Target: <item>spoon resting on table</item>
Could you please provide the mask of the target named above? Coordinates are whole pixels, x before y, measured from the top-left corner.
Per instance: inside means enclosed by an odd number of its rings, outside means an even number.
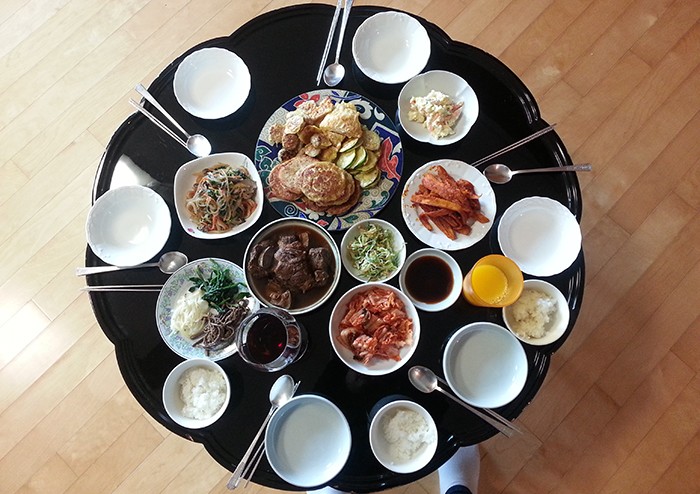
[[[337,45],[335,61],[324,70],[323,79],[328,86],[333,87],[339,84],[345,76],[345,69],[343,65],[339,63],[339,59],[343,42],[344,35],[352,6],[353,0],[345,0],[345,2],[341,24]]]
[[[82,267],[76,268],[76,276],[81,276],[100,273],[131,269],[158,267],[164,274],[172,274],[187,263],[188,259],[186,255],[177,251],[163,253],[158,262],[152,263],[148,263],[132,266],[110,266]]]
[[[510,181],[513,175],[519,174],[530,173],[558,172],[577,171],[591,171],[592,167],[591,164],[585,164],[556,167],[540,168],[530,169],[512,170],[507,166],[503,164],[491,164],[484,169],[483,173],[489,181],[498,184],[504,184]]]

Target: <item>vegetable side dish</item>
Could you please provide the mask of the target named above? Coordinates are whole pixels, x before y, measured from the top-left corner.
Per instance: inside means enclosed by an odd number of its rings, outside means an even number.
[[[394,248],[394,240],[392,232],[375,224],[367,224],[350,244],[348,248],[353,267],[357,270],[360,277],[367,281],[373,281],[385,279],[398,269],[399,259],[399,254]]]
[[[242,223],[251,215],[257,206],[255,199],[256,191],[256,186],[245,168],[232,166],[220,163],[216,167],[203,169],[196,177],[194,185],[187,195],[186,206],[191,218],[199,230],[204,232],[219,233],[225,232]]]
[[[410,120],[423,123],[425,127],[433,137],[438,138],[446,137],[455,133],[454,127],[462,112],[463,102],[455,102],[448,96],[441,92],[432,89],[427,95],[423,97],[415,96],[410,99],[410,105],[408,115]]]

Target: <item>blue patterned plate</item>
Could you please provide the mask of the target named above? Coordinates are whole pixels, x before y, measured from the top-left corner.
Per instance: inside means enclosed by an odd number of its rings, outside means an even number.
[[[176,332],[171,331],[170,323],[173,309],[179,298],[184,295],[193,284],[189,279],[197,274],[197,270],[200,265],[205,276],[211,273],[212,260],[229,271],[234,282],[241,282],[247,286],[243,269],[237,265],[225,259],[213,258],[204,258],[190,262],[171,275],[165,283],[159,294],[156,306],[156,320],[159,332],[165,343],[177,354],[187,359],[196,358],[204,358],[214,361],[221,360],[237,352],[235,341],[224,348],[207,353],[203,348],[193,346],[193,341]],[[251,314],[260,308],[259,302],[252,295],[247,298]]]
[[[329,230],[344,230],[361,220],[373,217],[385,207],[399,187],[403,165],[403,152],[399,135],[392,120],[381,108],[358,94],[343,90],[322,89],[307,92],[291,99],[274,112],[264,126],[257,141],[254,162],[262,180],[266,197],[274,209],[283,216],[305,218],[313,221]],[[286,114],[305,101],[312,100],[319,101],[328,95],[334,102],[352,102],[360,113],[360,122],[369,129],[377,132],[381,139],[381,154],[378,165],[381,171],[381,180],[376,186],[364,190],[356,206],[347,213],[340,216],[330,216],[307,209],[300,201],[291,202],[270,196],[268,176],[273,167],[280,162],[278,156],[281,146],[270,144],[269,139],[269,130],[275,123],[285,123]]]

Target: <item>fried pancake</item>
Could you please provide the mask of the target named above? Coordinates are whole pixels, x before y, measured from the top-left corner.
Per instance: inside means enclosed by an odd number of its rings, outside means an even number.
[[[289,201],[293,201],[302,197],[302,191],[299,182],[299,173],[300,171],[318,161],[314,158],[304,155],[299,155],[278,164],[273,168],[269,175],[269,181],[270,191],[272,195],[281,199]]]
[[[326,207],[321,206],[305,198],[302,200],[307,208],[319,212],[324,212],[328,215],[335,216],[343,215],[352,209],[357,203],[362,192],[362,189],[357,181],[353,177],[354,189],[352,195],[342,204]]]
[[[359,118],[359,114],[355,106],[351,103],[344,102],[336,104],[331,112],[323,117],[319,125],[321,129],[338,133],[343,135],[348,138],[357,138],[361,137],[363,132]]]
[[[348,177],[347,176],[345,192],[341,196],[334,200],[330,200],[314,201],[318,206],[326,208],[343,204],[348,201],[350,197],[354,194],[356,186],[356,180],[352,179],[352,176]]]
[[[334,164],[335,163],[319,161],[305,167],[299,171],[299,188],[304,196],[314,202],[322,202],[327,203],[335,201],[341,198],[346,190],[346,182],[353,179],[351,175]]]

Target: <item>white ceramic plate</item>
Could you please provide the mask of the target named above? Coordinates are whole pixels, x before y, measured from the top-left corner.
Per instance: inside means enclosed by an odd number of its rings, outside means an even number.
[[[569,323],[570,313],[567,301],[563,294],[553,285],[545,281],[536,279],[524,280],[523,293],[527,290],[533,289],[544,293],[553,298],[556,302],[556,311],[550,316],[550,320],[546,325],[546,334],[540,338],[533,338],[520,334],[513,329],[513,304],[502,309],[503,318],[506,326],[517,338],[526,343],[537,346],[541,346],[550,344],[556,341],[563,335],[567,328]]]
[[[395,371],[405,365],[414,353],[420,338],[420,321],[417,310],[406,295],[395,287],[382,283],[365,283],[351,289],[340,298],[333,309],[329,323],[329,335],[332,346],[336,354],[350,369],[365,375],[385,375]],[[353,352],[338,342],[340,322],[347,313],[347,307],[351,299],[356,295],[376,287],[387,289],[395,293],[404,304],[407,315],[413,322],[413,343],[400,349],[400,360],[374,358],[366,365],[360,361],[353,359]]]
[[[570,266],[578,257],[581,247],[581,229],[574,215],[558,201],[544,197],[535,196],[521,199],[509,207],[502,216],[498,228],[498,240],[501,249],[505,255],[515,261],[523,272],[535,276],[550,276],[560,273]]]
[[[384,467],[397,473],[411,473],[419,470],[427,465],[433,457],[437,447],[437,430],[434,420],[427,410],[417,403],[407,400],[397,400],[389,403],[380,408],[374,416],[370,424],[369,435],[370,446],[375,457]],[[392,453],[392,444],[387,440],[384,430],[387,421],[391,419],[399,410],[404,410],[417,413],[425,420],[428,426],[427,441],[422,444],[413,456],[407,459],[398,457]],[[401,440],[394,442],[396,450],[401,448]]]
[[[443,310],[453,305],[459,297],[461,293],[462,281],[462,274],[461,269],[453,257],[444,251],[437,249],[428,248],[419,250],[414,252],[408,257],[399,277],[399,284],[401,289],[417,308],[430,312],[435,312]],[[429,256],[436,257],[443,260],[447,265],[451,273],[452,283],[452,287],[447,297],[439,301],[432,303],[423,302],[415,298],[407,288],[406,275],[412,263],[425,256]]]
[[[344,466],[349,456],[352,439],[349,424],[340,409],[332,402],[320,396],[314,395],[300,395],[292,399],[276,411],[269,423],[265,436],[265,451],[269,462],[273,469],[283,480],[300,487],[311,487],[326,483],[336,476]]]
[[[223,368],[216,363],[206,359],[195,358],[183,361],[179,364],[170,372],[165,381],[162,393],[162,397],[165,409],[168,414],[177,424],[190,429],[198,429],[209,426],[218,420],[225,412],[230,400],[231,392],[231,387],[229,379]],[[210,370],[214,370],[223,376],[226,387],[226,394],[224,402],[221,407],[212,417],[205,419],[197,419],[186,416],[182,413],[184,404],[180,396],[180,380],[184,373],[189,369],[200,367]]]
[[[218,119],[230,115],[240,108],[246,100],[251,87],[251,79],[249,71],[246,65],[240,57],[231,51],[221,48],[212,47],[198,50],[185,57],[176,70],[173,82],[173,87],[176,98],[182,107],[191,114],[197,117],[205,119]]]
[[[437,145],[447,145],[458,141],[465,137],[477,119],[479,111],[478,99],[473,89],[462,77],[450,72],[439,70],[435,70],[420,74],[411,79],[401,90],[398,101],[399,113],[399,120],[402,127],[410,136],[419,141]],[[409,117],[410,101],[412,97],[424,97],[432,90],[437,90],[448,96],[456,103],[463,102],[462,112],[454,127],[454,134],[439,138],[433,137],[423,123],[411,121]]]
[[[194,347],[192,341],[178,333],[171,330],[171,318],[173,309],[179,298],[185,294],[193,284],[189,279],[196,275],[199,267],[207,275],[211,272],[212,260],[222,267],[228,269],[234,282],[246,283],[243,271],[240,267],[233,263],[224,259],[214,258],[203,258],[188,263],[170,276],[159,293],[156,305],[155,315],[159,333],[166,344],[177,354],[186,359],[201,358],[216,361],[226,358],[236,352],[235,340],[225,347],[208,353],[200,347]],[[260,306],[258,300],[251,296],[247,298],[250,313],[255,312]]]
[[[106,263],[121,266],[133,266],[146,262],[159,253],[169,238],[172,222],[169,208],[161,196],[149,188],[138,185],[131,185],[109,190],[97,199],[89,211],[86,223],[86,235],[88,243],[95,254]]]
[[[233,236],[251,227],[260,217],[263,207],[264,196],[262,183],[259,175],[252,161],[244,154],[231,152],[215,154],[195,159],[186,163],[180,167],[176,173],[174,181],[174,192],[175,204],[179,220],[184,230],[193,237],[214,240]],[[225,164],[234,167],[241,166],[245,168],[256,187],[255,199],[257,206],[251,215],[242,223],[225,232],[216,233],[200,231],[192,220],[186,206],[187,195],[195,183],[196,175],[204,169],[214,167],[219,164]]]
[[[496,216],[496,202],[493,190],[487,179],[475,168],[461,161],[446,159],[442,159],[425,164],[413,173],[406,183],[401,198],[401,208],[403,217],[408,227],[420,241],[434,248],[451,251],[463,249],[471,246],[486,236],[491,227]],[[435,227],[432,232],[426,229],[420,221],[416,210],[413,206],[410,199],[417,190],[424,173],[428,172],[432,167],[440,164],[455,180],[466,179],[474,185],[476,193],[480,195],[480,202],[482,213],[489,219],[489,223],[473,223],[472,232],[468,235],[459,234],[455,240],[451,240]]]
[[[450,337],[444,351],[443,360],[443,372],[450,387],[458,396],[471,405],[484,408],[496,408],[507,404],[517,397],[525,385],[528,369],[526,354],[519,340],[504,327],[489,322],[476,322],[463,327]]]
[[[352,45],[352,51],[355,61],[362,72],[372,79],[378,82],[391,84],[404,82],[419,73],[425,66],[430,56],[431,46],[427,32],[420,22],[411,16],[400,12],[391,11],[376,14],[365,20],[358,28],[353,38]]]
[[[398,255],[398,264],[396,269],[388,275],[381,279],[371,280],[377,282],[386,282],[395,276],[401,269],[406,258],[406,246],[403,237],[398,229],[393,225],[387,221],[371,218],[356,223],[344,234],[340,247],[342,263],[346,270],[356,279],[363,282],[370,281],[361,275],[360,271],[355,268],[350,252],[350,246],[355,239],[370,225],[375,225],[391,232],[393,241],[393,249]]]

